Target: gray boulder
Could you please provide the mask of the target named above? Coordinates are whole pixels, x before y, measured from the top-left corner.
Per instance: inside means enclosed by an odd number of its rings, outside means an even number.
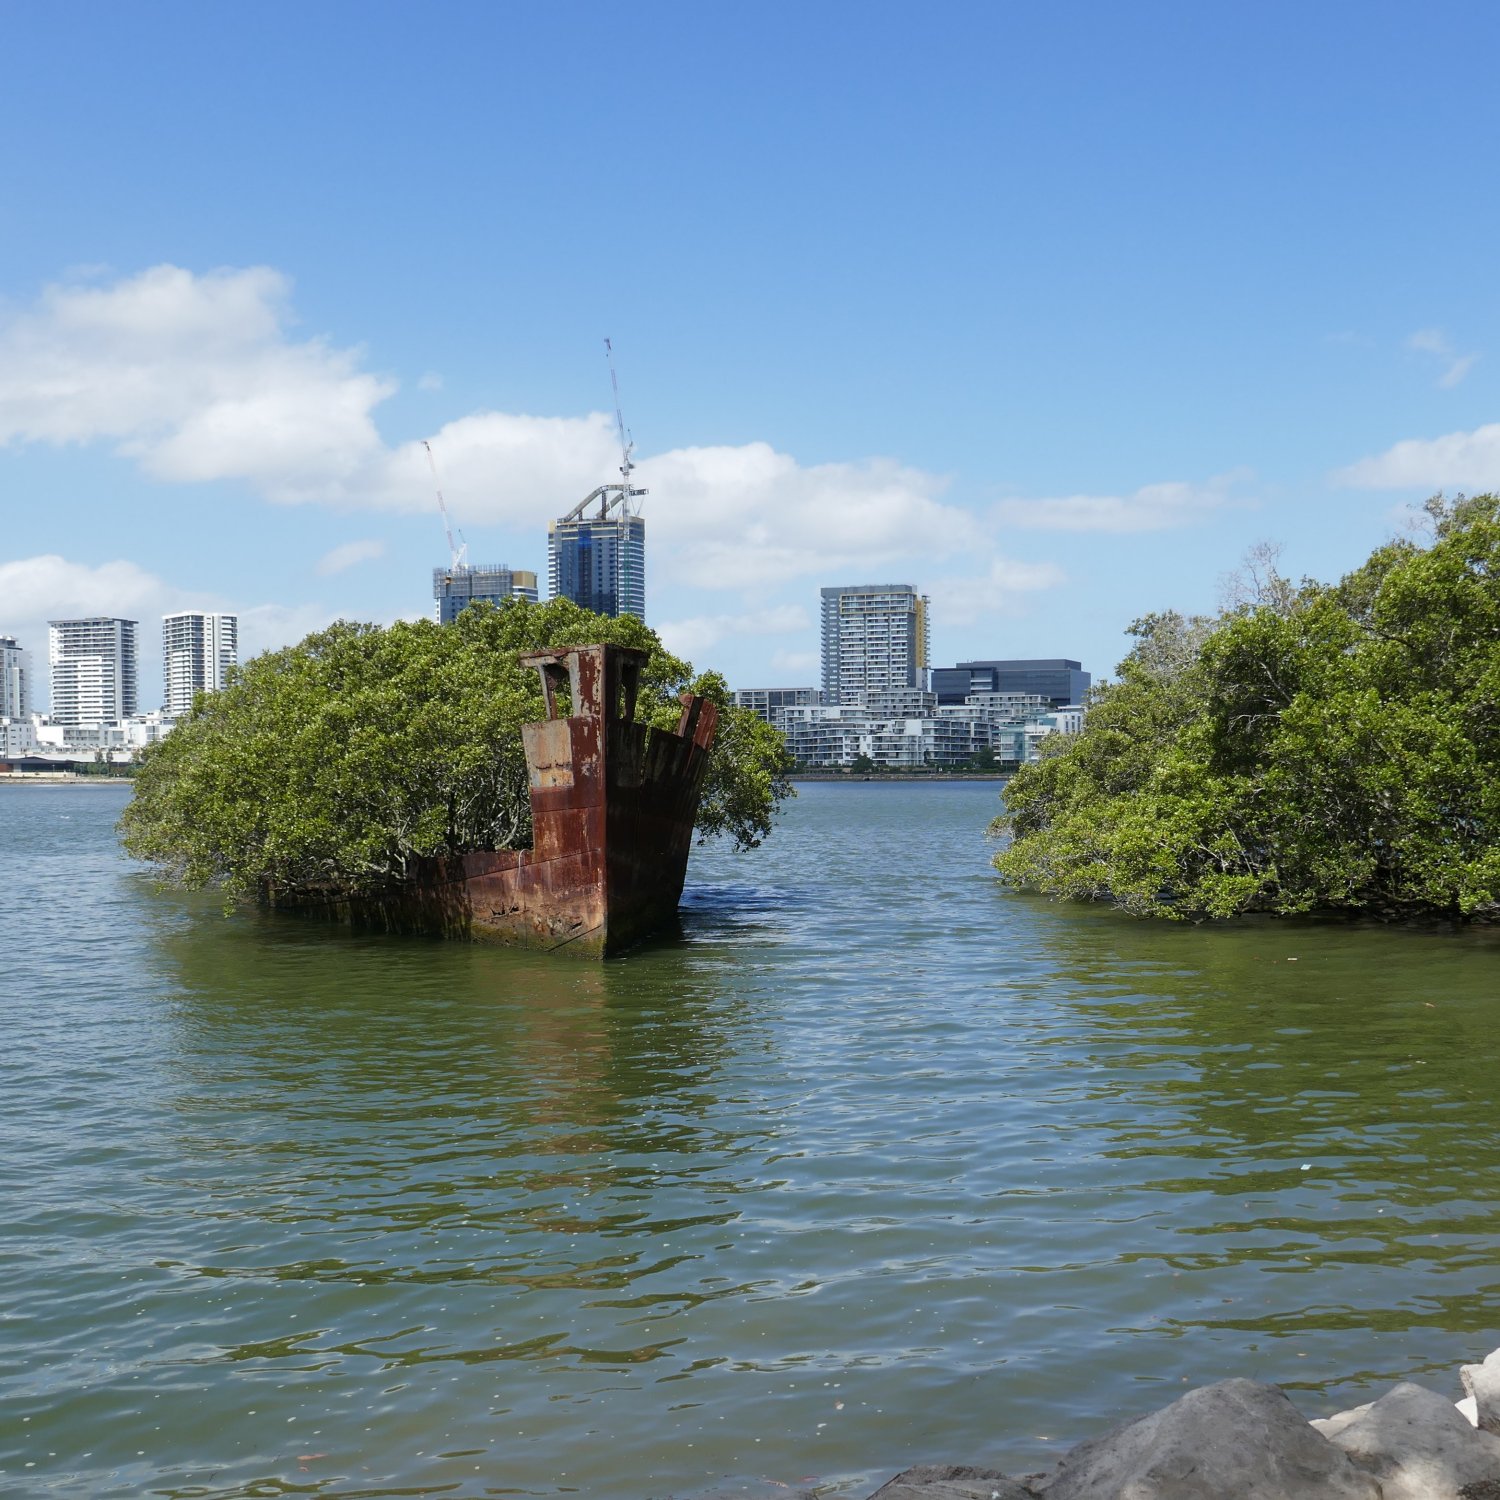
[[[922,1465],[907,1469],[893,1478],[870,1496],[868,1500],[1037,1500],[1033,1490],[995,1470],[962,1466]]]
[[[1335,1434],[1363,1416],[1373,1406],[1371,1402],[1324,1419],[1312,1419],[1308,1424],[1326,1438],[1333,1438]]]
[[[1466,1365],[1461,1367],[1460,1374],[1464,1388],[1474,1403],[1477,1426],[1489,1433],[1500,1434],[1500,1350],[1495,1350],[1480,1365]]]
[[[1083,1444],[1066,1455],[1055,1473],[1034,1488],[1046,1500],[1255,1500],[1383,1500],[1380,1484],[1310,1426],[1277,1387],[1245,1379],[1232,1379],[1190,1392],[1168,1407]]]
[[[1349,1454],[1354,1461],[1380,1481],[1385,1500],[1500,1500],[1500,1439],[1471,1425],[1451,1401],[1418,1385],[1404,1381],[1331,1436],[1331,1442]]]

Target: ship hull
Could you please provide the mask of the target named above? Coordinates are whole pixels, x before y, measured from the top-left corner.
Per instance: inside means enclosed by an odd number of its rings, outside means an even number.
[[[632,720],[643,654],[620,647],[596,646],[522,656],[542,673],[549,717],[522,730],[530,783],[534,841],[530,850],[474,851],[418,862],[403,885],[379,896],[329,903],[321,914],[364,928],[515,945],[592,957],[609,956],[675,926],[702,786],[717,727],[717,709],[705,700],[686,694],[676,730],[651,729]],[[566,686],[574,714],[557,716],[558,691]]]

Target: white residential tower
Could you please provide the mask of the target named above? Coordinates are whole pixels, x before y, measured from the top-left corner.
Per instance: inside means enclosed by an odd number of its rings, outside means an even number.
[[[136,620],[94,616],[93,618],[49,621],[49,663],[51,670],[51,722],[65,727],[116,722],[129,717],[137,711],[138,660]]]
[[[163,616],[164,713],[174,719],[189,712],[197,692],[217,692],[225,686],[230,668],[238,664],[237,615],[186,611]]]

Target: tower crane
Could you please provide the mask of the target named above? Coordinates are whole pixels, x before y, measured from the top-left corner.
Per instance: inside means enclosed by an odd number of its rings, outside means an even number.
[[[426,451],[450,553],[450,575],[463,567],[467,549],[467,543],[459,532],[459,545],[455,545],[454,534],[443,494],[441,488],[434,456],[429,443],[423,439],[422,445]]]
[[[631,499],[645,495],[648,491],[633,486],[631,475],[635,466],[633,460],[634,445],[624,424],[616,370],[614,365],[611,339],[606,337],[604,342],[610,374],[618,434],[621,448],[622,460],[620,468],[622,483],[619,488],[621,509],[626,515],[639,513],[638,507],[633,511],[629,503]]]

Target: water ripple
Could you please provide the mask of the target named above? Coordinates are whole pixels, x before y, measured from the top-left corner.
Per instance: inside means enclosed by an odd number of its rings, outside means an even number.
[[[1253,923],[1227,930],[1148,927],[999,892],[986,868],[992,784],[809,786],[764,850],[696,853],[678,939],[596,967],[449,945],[343,936],[303,923],[222,915],[212,901],[166,896],[121,859],[110,830],[120,790],[0,788],[0,855],[24,869],[8,972],[0,1164],[0,1489],[29,1494],[209,1496],[587,1493],[608,1500],[704,1490],[726,1474],[854,1489],[870,1471],[937,1455],[1023,1470],[1106,1421],[1159,1404],[1183,1384],[1240,1372],[1284,1382],[1317,1412],[1403,1374],[1436,1380],[1500,1342],[1492,1229],[1500,1194],[1493,942]]]

